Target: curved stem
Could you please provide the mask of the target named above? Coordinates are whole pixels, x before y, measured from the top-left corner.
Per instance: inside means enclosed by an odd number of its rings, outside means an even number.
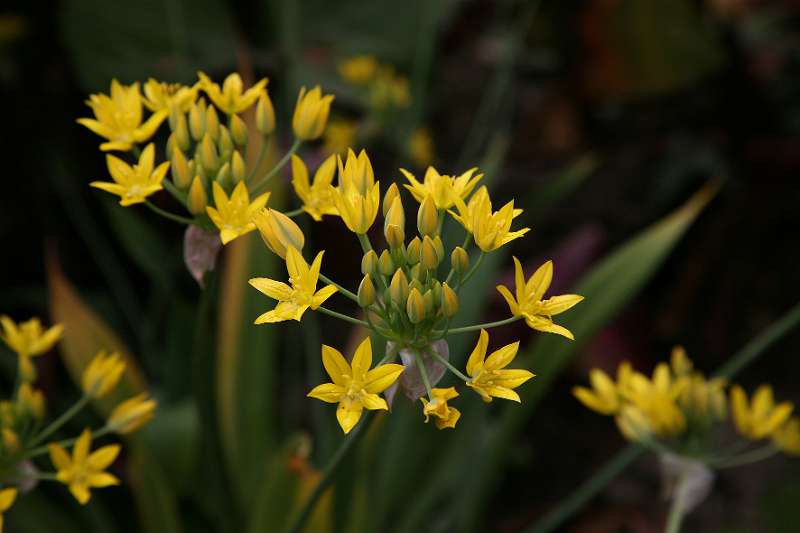
[[[187,217],[180,216],[169,212],[162,209],[158,207],[154,204],[147,200],[143,203],[150,209],[156,213],[166,218],[179,223],[189,225],[194,223],[194,220]]]
[[[257,180],[249,194],[252,196],[259,194],[267,186],[269,182],[289,161],[292,155],[294,155],[298,149],[302,141],[296,138],[290,149],[272,169],[268,173],[258,180]]]
[[[675,485],[676,489],[676,492],[672,500],[666,524],[665,533],[679,533],[682,522],[685,516],[685,499],[686,491],[684,485],[685,476],[683,473]]]
[[[772,444],[769,445],[722,460],[714,464],[715,468],[722,469],[746,465],[763,460],[776,454],[781,450]]]
[[[468,382],[472,380],[456,368],[447,360],[445,359],[434,350],[430,350],[426,352],[433,356],[436,360],[442,364],[463,381]]]
[[[70,420],[87,405],[90,399],[89,395],[83,395],[77,402],[43,430],[40,434],[35,437],[31,443],[30,447],[34,447],[42,442],[59,429]]]
[[[336,318],[358,325],[369,327],[369,324],[365,321],[354,318],[331,310],[321,306],[316,309],[317,310]]]
[[[335,286],[339,292],[348,298],[358,303],[358,298],[356,294],[350,291],[345,288],[324,275],[321,272],[319,275],[319,279],[328,284]]]
[[[449,329],[449,333],[462,333],[497,327],[509,324],[517,321],[523,318],[522,316],[514,316],[507,319],[502,320],[488,323],[477,324],[475,325]]]
[[[304,209],[302,207],[294,210],[288,211],[283,213],[286,217],[292,218],[300,215],[304,213]]]
[[[459,289],[464,286],[477,270],[482,262],[486,252],[481,251],[476,262],[475,263],[462,279],[459,284]]]
[[[416,364],[419,371],[427,392],[429,400],[433,399],[431,387],[429,379],[426,368],[425,369],[424,361],[419,352],[415,350],[414,352]]]

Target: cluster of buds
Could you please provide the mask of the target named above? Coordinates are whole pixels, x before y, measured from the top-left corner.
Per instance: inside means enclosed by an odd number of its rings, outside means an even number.
[[[397,74],[393,66],[379,62],[375,56],[369,55],[357,55],[340,62],[338,66],[338,71],[342,79],[347,83],[353,86],[365,89],[368,106],[377,111],[383,111],[389,108],[398,108],[407,107],[410,103],[410,93],[408,79],[404,76]]]
[[[17,385],[11,399],[0,401],[0,513],[4,512],[12,505],[20,491],[25,492],[32,490],[40,480],[53,480],[67,485],[70,491],[82,505],[90,500],[90,489],[119,484],[119,479],[105,471],[115,460],[122,448],[116,443],[91,451],[92,440],[111,433],[122,435],[136,431],[152,418],[157,403],[144,393],[122,401],[112,410],[103,426],[94,430],[87,428],[76,438],[52,441],[52,437],[91,401],[106,398],[117,386],[125,373],[125,363],[118,354],[98,353],[85,368],[81,377],[82,396],[74,405],[47,424],[44,392],[35,387],[36,373],[32,358],[49,352],[59,340],[63,332],[62,326],[57,324],[45,330],[37,317],[18,324],[6,316],[1,316],[2,332],[0,337],[18,357]],[[36,462],[47,454],[56,470],[51,473],[41,471]],[[72,454],[66,450],[72,446]]]

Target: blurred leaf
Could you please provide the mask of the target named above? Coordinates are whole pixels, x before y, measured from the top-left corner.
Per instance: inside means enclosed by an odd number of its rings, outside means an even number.
[[[198,424],[197,413],[194,405],[189,400],[179,404],[169,405],[158,404],[157,415],[141,431],[138,435],[142,443],[146,444],[151,456],[163,466],[164,475],[177,493],[190,492],[194,472],[197,465]]]
[[[58,504],[41,491],[35,491],[18,497],[11,509],[4,514],[6,525],[5,531],[13,533],[51,533],[55,531],[62,533],[81,533],[86,531],[86,524],[78,519],[79,515],[72,510]],[[74,505],[74,501],[69,503]]]
[[[182,530],[177,502],[171,488],[170,483],[158,460],[146,446],[140,445],[130,446],[131,454],[129,465],[129,475],[140,516],[142,531],[146,533],[180,533]]]

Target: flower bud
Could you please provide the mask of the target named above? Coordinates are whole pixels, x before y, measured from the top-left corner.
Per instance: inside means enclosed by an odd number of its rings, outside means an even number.
[[[128,434],[134,432],[140,428],[153,417],[155,408],[157,407],[155,400],[148,398],[145,392],[126,400],[116,406],[111,413],[107,421],[107,426],[113,431],[119,434]]]
[[[92,360],[83,371],[81,382],[81,386],[85,394],[96,399],[103,398],[113,390],[119,382],[125,369],[125,364],[118,353],[107,354],[102,350]]]
[[[440,236],[436,235],[432,240],[440,262],[445,258],[445,252],[443,242]]]
[[[270,98],[266,90],[263,90],[259,97],[256,109],[256,128],[264,136],[270,135],[275,130],[275,112]]]
[[[392,249],[398,248],[404,244],[405,236],[405,216],[402,202],[399,196],[396,196],[385,217],[384,224],[384,234],[387,242]]]
[[[180,111],[176,105],[170,103],[168,111],[168,124],[171,131],[174,132],[177,126],[179,119],[181,115]]]
[[[230,116],[230,132],[234,142],[235,142],[238,147],[242,147],[246,145],[248,140],[248,130],[244,121],[237,115],[234,114]]]
[[[296,138],[303,140],[313,140],[319,138],[322,134],[327,124],[331,103],[334,99],[334,95],[323,95],[319,86],[315,86],[311,91],[306,91],[306,87],[302,87],[299,93],[293,117],[292,126]]]
[[[242,181],[246,178],[246,166],[243,158],[238,150],[235,150],[232,155],[231,160],[231,176],[235,185]]]
[[[187,207],[190,212],[195,215],[205,214],[205,212],[208,200],[206,191],[200,176],[195,176],[190,188],[187,203]]]
[[[446,318],[451,318],[456,315],[459,309],[459,300],[455,291],[445,282],[442,286],[441,308]]]
[[[425,303],[422,294],[416,288],[412,288],[409,294],[406,305],[406,312],[408,317],[412,324],[417,324],[421,322],[425,319]]]
[[[431,290],[436,304],[438,305],[441,300],[442,294],[442,284],[438,280],[434,280],[431,286]]]
[[[174,133],[172,133],[168,136],[165,148],[165,153],[170,154],[173,150],[177,146]]]
[[[436,207],[435,202],[432,196],[428,195],[423,201],[418,210],[417,223],[418,231],[421,236],[431,236],[436,234],[438,229],[438,211]]]
[[[420,252],[420,266],[423,271],[437,269],[439,262],[439,257],[434,242],[430,237],[426,235],[423,240]]]
[[[274,209],[268,208],[259,212],[254,216],[253,221],[258,229],[266,246],[276,254],[285,259],[287,246],[291,246],[301,252],[305,241],[303,233],[297,224],[284,214]]]
[[[18,395],[18,402],[21,409],[35,418],[41,420],[45,414],[45,402],[43,392],[35,389],[28,383],[22,383],[19,388]]]
[[[420,259],[420,254],[421,242],[419,238],[415,236],[410,242],[407,247],[406,255],[408,264],[410,265],[414,265],[418,263]]]
[[[374,250],[370,250],[362,257],[361,266],[361,270],[362,274],[367,275],[367,274],[374,275],[377,273],[379,259],[377,255]]]
[[[383,201],[382,208],[382,213],[385,218],[389,211],[392,206],[395,199],[400,197],[399,189],[396,184],[397,183],[392,183],[386,191]]]
[[[390,276],[395,270],[395,266],[390,254],[388,250],[384,250],[380,255],[378,265],[378,269],[381,274],[385,276]]]
[[[222,159],[228,159],[234,148],[232,137],[231,139],[230,131],[223,125],[219,127],[219,136],[217,142],[218,147],[220,155]]]
[[[409,294],[409,284],[406,276],[402,269],[397,269],[391,280],[389,287],[389,291],[390,299],[399,305],[407,301]]]
[[[230,164],[226,161],[220,168],[215,177],[216,181],[225,188],[230,184],[231,174]]]
[[[451,254],[451,266],[454,272],[460,276],[464,274],[467,270],[469,266],[469,257],[466,251],[462,247],[458,246],[459,247],[454,248]]]
[[[185,156],[181,150],[176,147],[174,147],[172,151],[171,166],[171,173],[173,181],[178,188],[183,190],[188,188],[191,184],[192,176],[189,170],[189,166]]]
[[[409,284],[409,288],[411,289],[415,289],[421,293],[423,292],[424,288],[424,287],[418,278],[413,278]]]
[[[365,308],[371,305],[375,302],[375,289],[369,274],[366,274],[360,283],[357,294],[359,307]]]
[[[4,451],[10,454],[16,453],[21,447],[19,438],[15,432],[9,428],[2,428],[2,438],[3,446],[5,449]]]
[[[432,291],[430,289],[423,294],[423,304],[424,302],[426,316],[435,316],[435,305]]]
[[[196,141],[200,141],[203,137],[205,133],[205,114],[201,112],[199,104],[195,104],[190,108],[189,115],[189,130],[192,138]]]
[[[213,174],[219,162],[219,159],[216,147],[210,135],[206,133],[203,138],[200,151],[200,161],[205,170],[210,174]]]
[[[385,228],[385,235],[386,241],[390,248],[394,250],[399,248],[403,246],[404,242],[404,233],[398,226],[394,225],[390,225]]]
[[[188,151],[191,145],[191,140],[187,121],[184,114],[178,114],[177,124],[174,133],[175,142],[178,148],[184,151]]]
[[[218,115],[216,109],[213,105],[209,105],[206,111],[205,132],[207,134],[215,141],[217,140],[220,132],[220,127]]]

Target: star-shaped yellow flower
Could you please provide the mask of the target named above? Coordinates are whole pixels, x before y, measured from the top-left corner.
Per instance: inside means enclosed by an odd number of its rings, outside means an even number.
[[[338,290],[334,285],[328,285],[317,291],[316,287],[319,276],[324,251],[319,252],[310,267],[294,247],[288,246],[286,256],[286,263],[291,285],[267,278],[254,278],[249,280],[250,285],[269,297],[278,301],[276,308],[261,315],[255,320],[255,324],[271,323],[289,320],[299,321],[308,308],[315,310]]]
[[[212,188],[215,207],[206,206],[206,210],[210,218],[219,230],[222,243],[226,244],[238,237],[246,234],[256,229],[253,219],[258,212],[264,208],[270,196],[270,192],[263,193],[251,201],[244,181],[238,183],[229,198],[220,184],[214,180]]]
[[[114,476],[104,471],[113,463],[120,451],[120,445],[115,444],[102,447],[95,451],[90,453],[91,445],[91,431],[87,428],[81,434],[75,443],[71,457],[61,445],[54,443],[48,445],[51,460],[57,470],[56,479],[68,486],[70,491],[80,504],[85,504],[90,500],[90,488],[100,488],[119,484],[119,480]]]
[[[18,489],[11,487],[13,488],[7,488],[0,490],[0,533],[2,533],[3,529],[3,522],[4,522],[2,513],[5,513],[13,504],[16,499],[18,493]]]
[[[2,331],[0,337],[18,356],[19,367],[22,379],[26,381],[34,381],[36,374],[35,368],[30,358],[48,352],[60,338],[63,332],[63,325],[57,324],[45,330],[38,318],[32,318],[17,325],[9,316],[1,315],[0,320]]]
[[[634,372],[621,391],[626,400],[641,411],[647,419],[652,432],[659,436],[669,436],[678,434],[684,431],[686,427],[686,418],[676,402],[688,384],[688,378],[684,376],[675,378],[671,374],[669,367],[666,363],[660,363],[656,366],[651,379],[638,372]]]
[[[523,316],[530,328],[540,331],[559,334],[571,340],[575,339],[571,332],[567,329],[554,323],[552,317],[569,309],[584,299],[582,296],[571,294],[555,296],[543,301],[543,296],[551,284],[553,272],[553,261],[547,261],[535,272],[526,283],[520,261],[514,256],[515,269],[516,299],[507,288],[501,284],[496,287],[506,301],[513,316]]]
[[[130,151],[135,144],[144,142],[151,138],[168,114],[167,109],[161,109],[153,114],[142,124],[142,99],[138,83],[128,86],[122,85],[116,80],[112,80],[110,94],[92,94],[86,103],[94,111],[95,119],[81,118],[76,121],[109,141],[99,145],[102,151],[118,150],[123,151]]]
[[[450,214],[471,234],[477,246],[484,252],[490,252],[526,234],[531,228],[524,228],[511,232],[511,226],[514,219],[522,213],[522,209],[515,209],[513,200],[504,205],[499,211],[494,212],[488,191],[485,186],[480,188],[470,199],[467,204],[458,194],[452,196],[458,211],[458,215],[451,210]]]
[[[428,166],[422,184],[408,171],[401,168],[400,170],[409,182],[405,186],[420,204],[430,194],[434,199],[437,209],[449,209],[456,203],[455,196],[459,197],[462,201],[467,197],[482,178],[483,174],[472,177],[478,168],[471,168],[458,177],[442,175],[433,167]]]
[[[315,173],[313,183],[309,181],[308,169],[300,157],[292,155],[292,183],[297,196],[303,201],[303,209],[317,221],[321,221],[324,215],[337,215],[338,211],[335,205],[331,186],[336,170],[336,155],[331,155],[321,164]]]
[[[186,113],[194,102],[197,96],[199,87],[197,85],[190,87],[175,83],[171,84],[150,78],[143,86],[144,97],[143,100],[144,105],[151,111],[156,112],[161,110],[165,110],[169,111],[173,106],[182,113]]]
[[[370,338],[366,337],[358,347],[350,365],[339,351],[326,345],[322,345],[322,356],[323,364],[333,383],[320,384],[306,395],[329,403],[338,403],[337,418],[345,434],[349,432],[358,422],[364,408],[371,410],[389,410],[386,401],[378,395],[394,383],[405,368],[398,364],[384,364],[370,370],[372,363],[372,350]]]
[[[466,384],[480,394],[484,402],[490,402],[493,397],[502,398],[520,402],[520,396],[513,390],[535,376],[532,372],[522,369],[505,369],[513,360],[516,356],[519,345],[518,341],[507,345],[495,351],[486,358],[489,336],[487,330],[481,329],[478,342],[468,360],[466,370],[471,379]]]
[[[425,416],[425,423],[429,421],[430,415],[436,418],[435,422],[437,429],[454,428],[461,415],[459,410],[448,405],[448,400],[455,398],[459,395],[453,386],[448,388],[435,388],[431,389],[431,398],[429,402],[424,396],[420,398],[424,406],[423,413]]]
[[[243,81],[238,73],[233,73],[227,76],[223,83],[222,88],[211,80],[207,75],[202,72],[197,72],[200,79],[200,85],[214,104],[221,110],[229,115],[240,113],[253,105],[258,99],[261,91],[265,89],[268,80],[264,78],[245,91],[243,89]]]
[[[114,181],[110,182],[95,181],[90,183],[91,186],[116,195],[120,196],[120,205],[127,206],[144,202],[147,197],[163,189],[162,182],[169,168],[169,162],[164,162],[154,168],[155,149],[151,142],[141,153],[138,164],[131,166],[122,160],[110,154],[106,156],[109,173]]]
[[[777,429],[773,431],[772,436],[773,442],[784,452],[791,455],[800,455],[800,419],[793,417]]]
[[[352,150],[348,150],[347,160],[343,165],[341,159],[337,156],[339,171],[339,182],[337,188],[331,188],[334,201],[340,217],[351,231],[358,234],[365,234],[375,221],[380,205],[380,199],[379,182],[375,181],[371,164],[367,155],[363,149],[357,157]]]
[[[753,440],[759,440],[767,437],[772,434],[789,419],[793,410],[793,404],[789,402],[775,403],[772,388],[766,384],[758,387],[752,397],[752,402],[748,403],[747,395],[740,386],[734,385],[731,390],[730,395],[731,410],[737,430],[744,436]]]
[[[620,394],[618,385],[603,371],[599,369],[592,369],[589,376],[592,387],[591,389],[583,387],[574,387],[572,391],[574,396],[588,408],[604,415],[616,415],[622,406],[623,400]],[[618,369],[618,382],[624,382],[627,378],[623,376],[631,372],[631,366],[627,362],[620,365]]]

